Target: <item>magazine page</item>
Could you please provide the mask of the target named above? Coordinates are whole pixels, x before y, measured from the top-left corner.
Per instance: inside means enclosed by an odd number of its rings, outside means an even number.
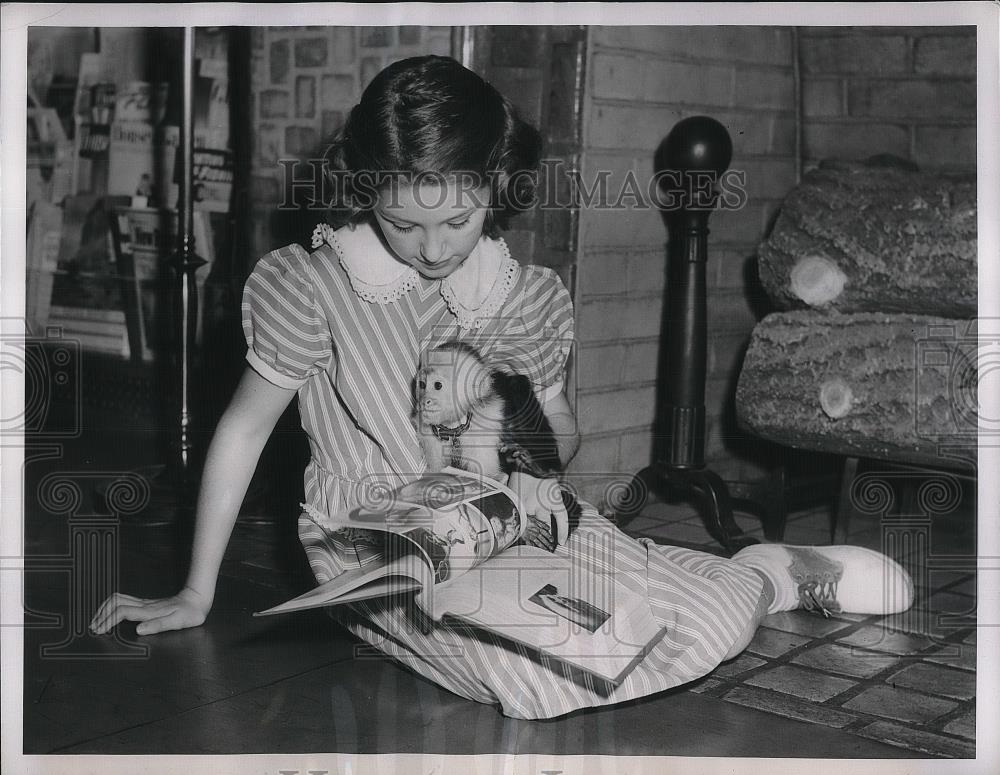
[[[493,556],[505,550],[522,537],[527,521],[516,494],[501,482],[448,466],[440,473],[428,474],[395,490],[396,503],[423,506],[435,513],[437,519],[448,513],[461,510],[462,506],[471,505],[474,511],[469,517],[477,522],[482,521],[482,525],[477,525],[477,529],[489,529],[495,540],[487,556]]]
[[[391,596],[419,590],[430,584],[428,560],[422,552],[416,550],[411,541],[389,541],[386,545],[395,544],[394,548],[386,553],[387,561],[360,568],[347,570],[336,577],[293,599],[281,604],[253,614],[256,617],[304,610],[328,605],[338,605],[368,599]]]
[[[347,513],[331,517],[332,525],[383,531],[400,535],[412,542],[427,559],[435,584],[447,583],[509,548],[524,534],[526,519],[514,493],[501,483],[450,467],[439,473],[426,475],[397,489],[377,505],[360,506]]]
[[[424,595],[424,608],[434,619],[469,624],[486,629],[592,674],[617,685],[662,636],[665,630],[656,621],[646,599],[624,586],[610,573],[600,573],[533,547],[517,546],[484,564],[462,578],[461,584],[435,587]]]
[[[424,592],[434,586],[446,584],[507,549],[522,536],[525,525],[525,518],[512,491],[498,482],[455,469],[447,469],[441,473],[428,475],[398,488],[378,504],[358,507],[348,512],[331,516],[329,529],[344,528],[382,533],[384,542],[378,552],[382,557],[373,564],[350,570],[296,598],[257,614],[268,615],[349,602],[417,590],[416,603],[424,608]]]

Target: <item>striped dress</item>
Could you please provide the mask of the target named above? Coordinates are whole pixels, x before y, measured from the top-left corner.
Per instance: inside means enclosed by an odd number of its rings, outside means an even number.
[[[411,269],[402,272],[369,226],[349,230],[318,229],[312,254],[294,244],[261,257],[245,286],[242,312],[250,366],[275,385],[297,390],[301,420],[310,442],[311,459],[305,472],[305,499],[298,532],[317,581],[322,583],[346,569],[378,560],[379,544],[330,528],[325,518],[420,476],[426,469],[411,418],[414,376],[423,350],[449,340],[462,340],[476,347],[490,362],[528,375],[542,399],[560,388],[573,336],[573,303],[553,270],[516,264],[502,240],[482,239],[470,259],[498,268],[494,285],[480,308],[471,312],[458,303],[446,280],[427,280]],[[628,537],[590,507],[585,507],[578,529],[557,552],[600,573],[612,572],[621,583],[648,600],[652,614],[667,634],[613,691],[584,673],[485,632],[450,627],[445,621],[425,630],[415,627],[407,602],[397,597],[332,608],[331,613],[368,644],[450,691],[476,701],[498,705],[506,716],[531,719],[555,717],[581,708],[634,699],[690,682],[712,671],[746,630],[760,595],[762,582],[753,570],[720,557]],[[367,260],[375,267],[396,264],[396,275],[384,284],[361,279]]]

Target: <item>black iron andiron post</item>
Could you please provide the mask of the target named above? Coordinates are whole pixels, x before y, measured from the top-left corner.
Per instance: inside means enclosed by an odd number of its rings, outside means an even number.
[[[728,132],[718,121],[701,115],[681,120],[662,142],[656,153],[655,165],[659,181],[660,207],[669,234],[668,253],[667,297],[661,343],[657,433],[668,441],[658,452],[658,461],[638,474],[632,490],[643,493],[652,490],[668,490],[695,495],[702,505],[702,518],[710,534],[731,553],[757,540],[744,535],[733,519],[731,499],[724,480],[705,466],[705,415],[704,394],[706,374],[707,324],[706,275],[708,220],[719,199],[718,182],[732,159],[732,144]]]

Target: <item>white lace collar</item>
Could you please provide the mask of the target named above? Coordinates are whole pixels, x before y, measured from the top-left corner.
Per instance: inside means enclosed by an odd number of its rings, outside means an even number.
[[[328,244],[335,251],[355,293],[366,302],[384,305],[395,302],[417,285],[420,275],[415,269],[402,263],[388,252],[370,226],[365,224],[353,228],[345,227],[336,231],[329,224],[318,224],[314,230],[312,237],[312,249]]]
[[[496,316],[509,295],[520,273],[520,265],[511,257],[505,241],[501,238],[497,240],[482,239],[478,244],[474,255],[469,258],[476,264],[465,263],[454,273],[440,282],[440,292],[449,309],[455,316],[460,327],[464,329],[481,329],[488,320]],[[493,278],[493,284],[481,301],[474,298],[474,291],[455,281],[459,280],[458,273],[464,271],[474,275],[478,271],[490,271]]]
[[[367,224],[335,230],[328,224],[318,224],[312,235],[313,250],[326,243],[335,251],[355,293],[366,302],[385,305],[396,301],[418,285],[421,277],[417,270],[404,264],[388,252],[371,226]],[[495,240],[484,238],[478,243],[469,263],[463,264],[459,271],[472,272],[477,266],[494,273],[494,283],[480,303],[469,297],[475,292],[450,281],[455,275],[438,281],[440,294],[462,329],[479,329],[491,318],[496,316],[509,295],[520,273],[520,265],[510,255],[508,246],[502,238]]]

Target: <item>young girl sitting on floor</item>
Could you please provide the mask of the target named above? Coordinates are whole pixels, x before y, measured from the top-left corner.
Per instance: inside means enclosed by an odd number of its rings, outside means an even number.
[[[374,559],[380,547],[355,543],[326,525],[328,516],[357,505],[372,485],[394,488],[421,475],[426,468],[410,417],[413,379],[421,352],[446,341],[466,341],[492,362],[528,376],[559,439],[561,459],[567,463],[579,444],[573,415],[563,391],[563,374],[573,335],[573,312],[569,295],[553,270],[517,263],[498,231],[533,198],[532,172],[540,162],[540,136],[517,117],[509,102],[481,78],[450,58],[427,56],[394,63],[373,79],[329,150],[340,202],[337,227],[317,226],[311,254],[293,244],[260,259],[247,283],[243,303],[248,366],[209,448],[198,502],[192,563],[185,587],[174,596],[155,601],[115,593],[95,614],[91,629],[102,634],[124,620],[137,621],[139,635],[201,625],[212,605],[220,563],[258,457],[279,416],[296,394],[311,449],[298,532],[318,582]],[[883,614],[905,610],[912,602],[912,581],[899,565],[877,552],[854,547],[750,546],[731,559],[630,538],[584,503],[583,516],[571,536],[558,529],[556,553],[608,572],[645,598],[666,634],[618,687],[611,691],[562,663],[540,661],[522,647],[496,636],[436,625],[427,630],[413,627],[401,598],[374,600],[330,609],[351,632],[441,686],[474,701],[497,704],[509,717],[544,718],[648,695],[700,678],[745,648],[765,614],[804,606]],[[511,483],[543,526],[560,507],[545,481],[513,473]]]

